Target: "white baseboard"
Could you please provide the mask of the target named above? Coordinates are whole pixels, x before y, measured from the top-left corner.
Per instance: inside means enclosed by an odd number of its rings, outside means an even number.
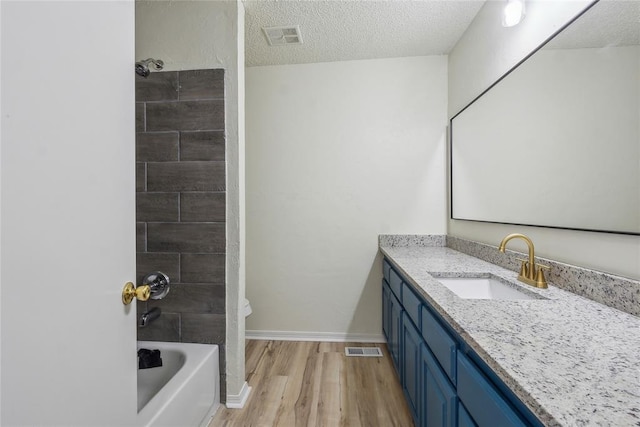
[[[382,334],[369,334],[347,333],[317,332],[283,331],[245,330],[245,338],[251,340],[265,340],[288,341],[311,341],[334,342],[351,342],[374,343],[382,343],[387,342]]]
[[[241,389],[239,394],[235,395],[231,395],[227,394],[226,403],[226,407],[232,409],[239,409],[243,408],[251,392],[251,388],[246,381],[245,381]]]

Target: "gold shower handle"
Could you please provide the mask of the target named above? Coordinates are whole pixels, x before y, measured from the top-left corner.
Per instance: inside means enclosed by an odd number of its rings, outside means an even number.
[[[147,301],[151,294],[151,290],[149,285],[142,285],[137,287],[131,282],[127,282],[124,287],[122,293],[122,300],[123,304],[127,305],[131,303],[134,298],[140,301]]]

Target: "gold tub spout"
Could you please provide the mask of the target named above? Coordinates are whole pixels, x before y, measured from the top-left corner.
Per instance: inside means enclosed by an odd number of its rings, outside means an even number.
[[[518,233],[514,233],[506,236],[501,242],[499,246],[499,251],[503,253],[505,252],[507,242],[515,238],[523,239],[527,243],[529,252],[528,255],[528,260],[523,260],[518,278],[518,280],[529,285],[540,288],[548,288],[547,283],[544,275],[543,268],[549,269],[549,267],[545,265],[536,265],[535,260],[535,256],[534,245],[531,239],[523,234]]]

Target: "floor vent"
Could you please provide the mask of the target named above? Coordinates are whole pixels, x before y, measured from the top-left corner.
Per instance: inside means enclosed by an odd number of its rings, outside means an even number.
[[[382,357],[383,355],[381,349],[377,347],[345,347],[345,352],[346,356],[363,357]]]

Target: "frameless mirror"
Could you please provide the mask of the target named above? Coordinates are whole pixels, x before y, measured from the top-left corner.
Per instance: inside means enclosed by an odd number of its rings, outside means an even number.
[[[451,218],[457,219],[640,235],[640,1],[602,1],[595,4],[451,119]]]

